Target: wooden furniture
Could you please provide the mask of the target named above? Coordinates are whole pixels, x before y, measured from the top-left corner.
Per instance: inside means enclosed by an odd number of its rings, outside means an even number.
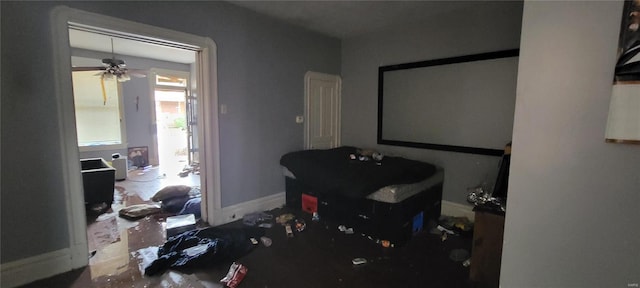
[[[479,206],[474,209],[475,213],[474,233],[473,237],[471,267],[470,268],[470,278],[475,287],[481,288],[484,287],[499,287],[500,272],[502,251],[504,223],[504,212],[488,209]]]

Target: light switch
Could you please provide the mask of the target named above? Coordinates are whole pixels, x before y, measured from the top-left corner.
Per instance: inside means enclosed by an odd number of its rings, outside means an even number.
[[[220,113],[223,114],[227,114],[227,106],[228,105],[222,104],[220,106]]]
[[[299,124],[304,122],[304,117],[299,115],[297,116],[296,117],[296,123],[298,123]]]

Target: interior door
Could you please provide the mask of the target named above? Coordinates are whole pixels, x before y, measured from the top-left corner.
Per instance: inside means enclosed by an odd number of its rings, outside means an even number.
[[[340,145],[340,124],[341,90],[341,78],[337,75],[332,75],[314,72],[307,72],[305,76],[305,133],[305,149],[326,149],[336,147]]]

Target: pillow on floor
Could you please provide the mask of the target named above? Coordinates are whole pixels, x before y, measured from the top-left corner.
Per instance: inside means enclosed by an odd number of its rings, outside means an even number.
[[[197,198],[192,198],[187,201],[184,205],[182,209],[178,214],[181,215],[190,214],[194,214],[195,218],[199,219],[200,217],[201,219],[201,198],[199,197],[195,197]]]
[[[156,205],[148,204],[137,204],[122,208],[119,212],[119,216],[126,219],[130,220],[134,220],[145,217],[145,216],[161,212],[161,208]]]
[[[191,187],[186,185],[172,185],[163,188],[156,193],[152,198],[151,196],[151,200],[155,202],[159,202],[164,200],[166,199],[180,197],[188,196],[190,191],[191,191]]]
[[[161,207],[163,211],[174,214],[177,213],[182,210],[185,204],[191,199],[189,195],[184,195],[186,196],[182,196],[165,199],[162,200]]]

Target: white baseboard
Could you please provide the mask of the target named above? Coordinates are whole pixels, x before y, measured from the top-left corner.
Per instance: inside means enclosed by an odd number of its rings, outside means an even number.
[[[264,197],[241,203],[225,207],[222,208],[222,218],[221,222],[215,220],[215,223],[220,224],[225,224],[242,218],[245,214],[269,210],[281,207],[285,204],[285,192],[279,193]]]
[[[1,282],[0,286],[9,288],[18,286],[66,272],[71,270],[71,262],[70,249],[67,248],[11,262],[1,265]]]
[[[474,206],[471,206],[443,200],[441,207],[441,215],[451,216],[456,217],[466,217],[473,222],[475,214],[472,210]]]

